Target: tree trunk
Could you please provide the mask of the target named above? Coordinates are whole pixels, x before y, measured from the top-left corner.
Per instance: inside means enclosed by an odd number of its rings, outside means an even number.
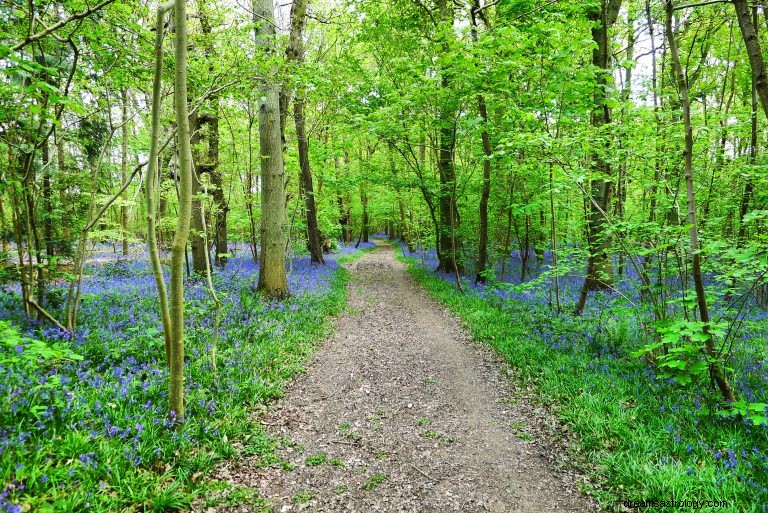
[[[756,81],[754,75],[751,82],[751,132],[748,163],[752,167],[749,171],[743,191],[741,199],[740,210],[738,235],[737,239],[739,246],[744,246],[746,239],[746,224],[744,220],[748,212],[751,199],[754,189],[754,185],[752,177],[756,160],[758,137],[758,126],[757,119],[758,99]],[[757,12],[757,8],[753,6],[753,23],[756,27],[758,22]]]
[[[766,116],[768,116],[768,77],[759,39],[753,22],[749,4],[746,0],[732,0],[736,12],[739,25],[747,51],[752,71],[752,76],[760,103]]]
[[[207,153],[204,161],[200,161],[199,166],[200,170],[198,176],[208,172],[211,188],[210,192],[213,202],[212,216],[216,219],[213,228],[214,263],[221,268],[226,267],[228,250],[227,246],[228,230],[227,218],[229,207],[224,195],[223,178],[219,169],[219,94],[213,93],[207,100],[208,108],[199,120],[200,127],[206,126]],[[208,11],[208,0],[198,0],[198,14],[202,31],[205,56],[209,63],[209,73],[213,76],[215,72],[213,61],[215,54],[212,38],[212,28]],[[201,222],[206,225],[204,217]],[[208,248],[206,243],[206,253]]]
[[[361,229],[361,238],[362,242],[369,243],[369,226],[368,203],[368,198],[366,188],[364,183],[361,183],[360,188],[362,210]]]
[[[201,188],[201,178],[205,170],[203,161],[204,157],[200,149],[201,143],[201,125],[199,116],[196,112],[190,115],[189,121],[191,138],[191,146],[193,154],[192,179],[191,230],[189,237],[191,246],[192,264],[192,270],[196,277],[202,277],[206,271],[206,259],[210,257],[204,232],[206,224],[203,218],[203,192]]]
[[[486,278],[484,272],[487,266],[488,240],[488,204],[490,193],[491,161],[492,151],[489,133],[486,127],[488,123],[488,118],[485,100],[482,95],[478,95],[478,111],[483,121],[484,127],[481,134],[484,158],[483,163],[483,172],[482,187],[479,208],[479,229],[478,260],[476,268],[476,283],[486,283]]]
[[[262,185],[261,206],[262,210],[261,229],[261,249],[258,289],[270,298],[283,299],[289,295],[285,266],[286,258],[286,243],[285,234],[287,234],[284,186],[285,182],[280,125],[279,88],[276,82],[277,78],[271,74],[260,79],[259,115],[260,152]],[[275,37],[273,3],[269,0],[253,0],[254,21],[256,25],[255,37],[257,47],[268,54],[274,54]]]
[[[488,117],[486,103],[484,95],[477,95],[478,111],[483,124],[481,135],[483,154],[483,170],[482,187],[479,208],[479,236],[475,283],[486,283],[485,271],[487,266],[488,240],[488,202],[490,194],[490,183],[492,151],[488,129]],[[477,23],[477,15],[482,13],[478,1],[475,0],[471,8],[472,36],[474,42],[478,42]]]
[[[50,154],[49,143],[47,140],[42,147],[42,156],[45,169],[43,175],[43,207],[45,214],[43,230],[43,234],[46,256],[49,259],[55,255],[54,234],[54,213],[51,184],[51,177],[52,169],[50,165]]]
[[[342,239],[345,244],[351,243],[353,239],[352,218],[351,219],[350,204],[348,194],[337,191],[337,203],[339,210],[339,223],[341,227],[342,235]],[[337,155],[334,159],[334,165],[336,172],[337,182],[340,178],[339,163],[339,158]],[[345,151],[344,158],[345,167],[349,162],[348,154]]]
[[[122,125],[121,130],[121,183],[125,183],[127,176],[128,154],[128,138],[129,134],[128,125],[127,100],[127,92],[124,88],[121,92],[121,121]],[[126,257],[129,253],[128,220],[127,191],[124,191],[121,196],[120,219],[122,242],[122,254]]]
[[[312,263],[325,264],[321,242],[321,238],[317,220],[317,214],[312,176],[308,152],[308,139],[306,135],[304,111],[304,91],[298,90],[294,102],[294,117],[296,132],[300,172],[300,188],[304,197],[308,246]],[[300,66],[304,61],[304,55],[303,36],[308,0],[294,0],[291,7],[291,25],[288,45],[286,51],[287,62]],[[286,109],[282,113],[283,119],[286,114],[289,95],[286,90],[281,95],[281,108]]]
[[[439,261],[438,270],[443,272],[460,274],[463,270],[463,266],[459,261],[460,244],[455,237],[455,230],[461,225],[456,204],[456,178],[454,160],[457,103],[454,97],[444,99],[439,109],[437,122],[438,128],[438,168],[440,185],[439,192],[439,241]],[[440,15],[440,21],[448,26],[452,26],[454,20],[453,7],[445,0],[438,0],[438,11]],[[451,95],[452,85],[450,69],[441,69],[441,89]],[[449,42],[444,34],[441,48],[443,53],[447,54],[452,51]]]
[[[171,342],[169,378],[169,408],[176,422],[181,422],[184,417],[184,283],[184,257],[189,236],[192,212],[193,177],[187,90],[187,35],[186,0],[175,0],[174,10],[175,50],[175,76],[174,93],[175,119],[177,127],[177,136],[179,187],[179,196],[178,219],[172,249],[170,271],[170,296]]]
[[[701,267],[701,256],[698,239],[695,191],[693,179],[693,133],[690,110],[690,100],[686,75],[681,64],[676,40],[672,29],[673,5],[671,0],[665,0],[667,38],[673,63],[673,67],[682,102],[684,127],[685,128],[684,167],[687,198],[688,218],[690,241],[690,249],[692,256],[692,272],[700,319],[704,324],[704,333],[708,335],[703,351],[710,360],[710,371],[724,398],[731,403],[737,400],[720,364],[718,355],[715,349],[713,336],[709,332],[709,326],[710,320]]]
[[[165,17],[172,4],[166,3],[158,8],[156,15],[155,34],[155,56],[151,106],[150,139],[150,151],[144,188],[147,213],[147,236],[149,257],[158,294],[160,315],[163,329],[165,347],[166,365],[171,366],[172,325],[166,285],[161,263],[158,245],[156,200],[159,195],[159,186],[158,182],[159,172],[160,118],[162,97],[163,51],[163,45]]]
[[[248,160],[247,165],[244,197],[249,223],[249,236],[251,248],[251,255],[254,262],[258,262],[258,254],[257,247],[258,243],[256,231],[256,223],[254,209],[254,196],[258,187],[254,179],[253,148],[254,150],[253,139],[253,129],[254,119],[250,109],[248,109],[249,122],[248,125]]]
[[[596,45],[592,53],[592,64],[596,70],[596,83],[593,96],[593,109],[590,117],[590,121],[596,132],[604,137],[603,148],[595,150],[591,157],[593,174],[598,176],[591,180],[587,201],[588,212],[587,223],[587,243],[589,251],[586,276],[581,290],[575,313],[580,315],[585,305],[587,296],[590,291],[611,288],[613,278],[610,250],[611,242],[604,213],[609,212],[613,190],[611,165],[606,159],[606,154],[610,147],[610,134],[605,133],[605,129],[611,122],[611,110],[608,104],[607,92],[611,53],[610,48],[609,29],[616,22],[622,0],[602,0],[599,9],[589,9],[588,19],[594,24],[591,30],[592,38]]]

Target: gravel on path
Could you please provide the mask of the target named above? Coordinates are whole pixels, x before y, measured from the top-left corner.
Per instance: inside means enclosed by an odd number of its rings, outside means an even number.
[[[287,441],[277,453],[289,463],[259,469],[247,458],[221,465],[210,477],[254,488],[270,501],[275,512],[416,512],[420,513],[473,512],[598,512],[597,504],[577,490],[586,479],[563,466],[566,440],[553,418],[527,401],[524,393],[511,382],[508,368],[490,348],[473,342],[460,323],[413,281],[403,264],[394,259],[392,246],[385,245],[350,264],[348,308],[334,320],[334,334],[315,354],[306,372],[294,381],[283,398],[274,404],[261,420],[272,434]],[[252,511],[247,505],[225,509],[206,508],[205,513],[216,511]]]

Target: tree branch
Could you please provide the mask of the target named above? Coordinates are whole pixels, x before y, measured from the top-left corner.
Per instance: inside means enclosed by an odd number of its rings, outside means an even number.
[[[85,18],[109,4],[114,2],[116,0],[103,0],[102,2],[87,10],[77,14],[73,15],[68,18],[57,23],[36,34],[31,35],[26,37],[25,40],[11,48],[14,52],[20,50],[29,44],[40,39],[65,26],[73,21],[79,20]]]
[[[676,6],[672,9],[675,11],[683,9],[696,7],[710,5],[720,3],[731,3],[731,0],[709,0],[706,1],[690,4]]]

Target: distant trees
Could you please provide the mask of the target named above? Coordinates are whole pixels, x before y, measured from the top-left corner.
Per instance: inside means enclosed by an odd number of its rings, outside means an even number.
[[[556,311],[587,312],[593,293],[616,289],[636,273],[640,275],[640,301],[648,305],[653,325],[678,317],[707,324],[707,308],[717,308],[710,289],[694,275],[730,282],[732,292],[768,297],[760,256],[766,234],[766,132],[758,112],[768,110],[763,43],[765,6],[741,1],[670,5],[642,0],[472,2],[464,7],[446,0],[362,2],[351,12],[302,0],[293,1],[288,19],[275,21],[271,2],[254,0],[253,10],[201,0],[188,3],[188,115],[193,178],[186,182],[186,157],[170,83],[177,57],[166,56],[168,70],[156,73],[166,86],[149,92],[153,58],[148,7],[120,0],[83,5],[45,1],[0,6],[0,266],[0,281],[18,283],[25,312],[45,322],[76,330],[82,277],[96,245],[117,242],[121,258],[136,253],[130,243],[146,232],[159,289],[171,253],[173,299],[160,290],[169,361],[172,345],[183,338],[170,327],[181,310],[178,265],[193,279],[211,265],[222,267],[243,247],[259,264],[258,290],[277,300],[289,294],[286,269],[295,257],[322,263],[329,238],[360,243],[381,230],[427,257],[434,249],[438,270],[458,276],[469,270],[477,283],[548,281],[556,287],[551,301]],[[192,200],[190,241],[183,240],[188,185]],[[563,287],[565,274],[578,275],[578,295]],[[741,270],[727,248],[737,248],[746,263]],[[707,350],[711,359],[725,359],[728,350]],[[647,49],[637,42],[639,29],[650,36]],[[703,293],[705,303],[678,300]],[[692,142],[681,129],[688,116]],[[674,64],[673,41],[678,47],[679,70]]]

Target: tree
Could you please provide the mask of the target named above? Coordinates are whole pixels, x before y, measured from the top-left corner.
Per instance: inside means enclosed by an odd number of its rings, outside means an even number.
[[[175,118],[177,134],[179,188],[179,198],[178,219],[172,247],[170,271],[170,312],[171,330],[169,376],[169,410],[178,423],[184,419],[184,290],[183,276],[184,256],[189,235],[192,209],[192,159],[187,91],[187,29],[186,0],[175,0],[174,6],[175,54],[174,94]]]
[[[304,93],[300,90],[304,87],[300,84],[294,99],[294,115],[300,170],[300,192],[304,195],[308,246],[312,263],[325,264],[320,239],[320,231],[318,225],[313,182],[309,158],[308,138],[306,132],[304,108],[305,104]],[[308,0],[294,0],[291,7],[291,27],[286,55],[289,63],[294,62],[298,68],[304,61],[304,29]],[[287,97],[288,93],[284,92],[283,95]],[[280,106],[287,109],[287,105]]]
[[[261,226],[261,247],[258,289],[271,298],[278,299],[285,298],[289,294],[285,266],[285,236],[286,230],[285,195],[284,188],[285,176],[283,163],[279,103],[279,86],[273,70],[266,69],[260,78],[259,117],[259,133],[262,193],[261,200],[262,215]],[[275,32],[273,6],[271,0],[254,0],[253,6],[256,46],[268,56],[275,55]]]
[[[675,76],[682,104],[685,138],[683,154],[690,243],[690,249],[692,265],[692,274],[700,320],[704,323],[703,332],[706,336],[704,352],[708,359],[712,377],[717,384],[724,398],[731,403],[736,402],[736,397],[718,360],[718,356],[714,346],[714,338],[710,330],[710,318],[701,265],[701,250],[699,243],[697,220],[695,191],[693,175],[693,130],[691,120],[691,105],[686,74],[682,68],[677,45],[672,25],[674,7],[671,0],[665,0],[666,26],[666,32]]]
[[[588,7],[588,17],[593,25],[591,31],[595,46],[592,51],[592,63],[595,74],[594,101],[590,122],[596,131],[598,146],[591,156],[591,166],[594,177],[591,181],[587,201],[588,220],[586,224],[587,240],[589,251],[586,274],[576,308],[576,313],[581,313],[584,308],[587,296],[590,291],[610,288],[613,278],[610,249],[611,244],[608,224],[603,214],[609,212],[613,189],[613,181],[611,165],[608,159],[608,151],[611,145],[611,135],[608,131],[612,120],[608,94],[611,59],[609,30],[617,20],[622,0],[601,0],[598,8]]]

